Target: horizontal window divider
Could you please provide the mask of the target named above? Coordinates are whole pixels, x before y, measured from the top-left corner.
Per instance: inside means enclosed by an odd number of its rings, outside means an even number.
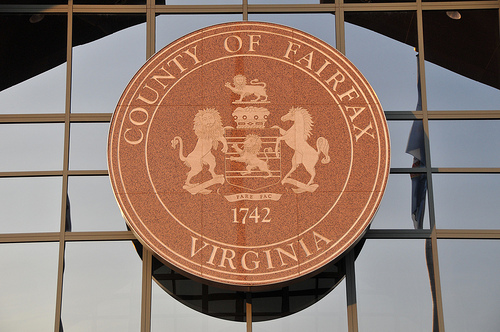
[[[132,13],[145,14],[147,10],[147,6],[145,4],[135,5],[81,5],[73,4],[73,12],[76,13]]]
[[[107,176],[108,174],[108,170],[69,170],[68,172],[68,176]]]
[[[500,167],[492,168],[479,168],[451,167],[447,168],[441,167],[443,168],[431,168],[432,173],[500,173]]]
[[[419,230],[411,229],[370,229],[365,234],[364,238],[369,239],[392,239],[390,238],[399,239],[426,239],[431,237],[431,229],[417,229]]]
[[[437,229],[436,234],[438,239],[495,239],[500,240],[500,230],[479,230],[475,229],[467,230],[463,229],[459,230],[442,229],[444,230]]]
[[[412,120],[423,119],[423,115],[422,111],[385,111],[385,115],[387,120]]]
[[[69,5],[49,5],[51,4],[43,5],[29,5],[14,4],[10,5],[0,5],[0,13],[37,13],[41,12],[48,13],[63,13],[68,12]]]
[[[0,243],[21,243],[42,242],[59,242],[61,234],[58,232],[42,232],[40,233],[18,233],[0,234]]]
[[[434,120],[440,120],[467,119],[471,119],[478,120],[482,119],[486,120],[495,119],[500,119],[500,110],[482,110],[484,111],[476,110],[478,111],[472,110],[474,111],[428,111],[428,118]]]
[[[0,114],[0,123],[5,124],[10,124],[31,123],[63,123],[65,120],[65,113],[55,113],[53,114]]]
[[[70,116],[70,121],[74,123],[83,122],[110,122],[112,117],[113,113],[72,113]]]
[[[297,12],[304,13],[311,13],[334,12],[336,8],[336,5],[332,3],[333,4],[290,4],[282,5],[262,4],[248,5],[248,10],[249,14],[256,13],[293,13]]]
[[[230,13],[239,14],[243,13],[243,5],[156,5],[154,10],[158,15],[163,13],[168,14],[190,14],[223,13]]]
[[[60,176],[64,175],[62,170],[59,171],[22,171],[4,172],[0,172],[0,178],[22,177],[45,177]]]
[[[422,167],[414,168],[409,167],[407,168],[391,168],[390,170],[390,174],[401,174],[420,173],[426,173],[426,168]]]
[[[341,7],[347,12],[355,12],[376,11],[417,11],[417,6],[416,2],[401,2],[399,3],[346,3]]]
[[[432,2],[422,1],[422,10],[450,10],[471,9],[475,10],[480,9],[496,9],[500,7],[498,1],[461,1],[439,2]]]
[[[65,242],[78,241],[100,241],[123,240],[135,240],[136,238],[131,231],[97,231],[93,232],[65,232]]]

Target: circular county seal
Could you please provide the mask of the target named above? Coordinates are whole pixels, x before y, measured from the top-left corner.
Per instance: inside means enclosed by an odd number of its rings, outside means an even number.
[[[153,251],[158,258],[175,269],[199,280],[249,289],[279,285],[313,273],[339,257],[362,237],[377,209],[384,191],[389,171],[389,138],[383,110],[373,90],[353,64],[331,46],[299,30],[269,23],[235,22],[208,27],[185,36],[167,46],[149,59],[128,84],[113,115],[108,142],[108,158],[110,178],[115,195],[127,223],[140,241]]]

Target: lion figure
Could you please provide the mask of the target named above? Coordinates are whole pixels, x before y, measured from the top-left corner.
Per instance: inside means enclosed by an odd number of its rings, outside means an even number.
[[[212,149],[216,150],[220,141],[223,145],[222,152],[227,152],[228,147],[226,139],[223,135],[224,131],[221,118],[219,113],[216,109],[208,108],[207,109],[199,110],[194,119],[194,131],[198,139],[195,147],[189,155],[183,156],[183,142],[181,137],[177,136],[171,141],[172,147],[175,149],[178,143],[180,145],[179,154],[179,158],[190,168],[184,185],[188,187],[199,185],[190,183],[191,179],[202,171],[204,165],[208,165],[209,171],[213,177],[222,176],[215,173],[216,161],[214,156],[211,151]]]
[[[269,159],[267,153],[268,148],[263,151],[266,156],[266,160],[263,160],[258,157],[258,154],[262,146],[262,141],[260,137],[253,134],[247,135],[243,144],[243,150],[236,144],[232,145],[233,149],[239,154],[239,157],[230,156],[230,160],[239,162],[243,162],[247,164],[246,171],[241,173],[242,175],[246,175],[251,173],[253,169],[259,169],[259,170],[267,173],[266,178],[272,176],[267,163]]]
[[[228,82],[224,85],[235,93],[240,95],[240,99],[235,102],[243,102],[243,98],[253,95],[255,96],[255,99],[251,100],[251,102],[266,102],[268,97],[266,91],[266,83],[260,82],[256,79],[250,81],[250,84],[247,84],[247,80],[245,76],[241,75],[236,75],[233,79],[234,86]]]

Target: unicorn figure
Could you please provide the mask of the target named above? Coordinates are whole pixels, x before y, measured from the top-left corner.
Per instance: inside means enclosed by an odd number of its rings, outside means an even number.
[[[329,146],[327,139],[323,137],[319,137],[316,142],[316,149],[309,145],[307,141],[311,134],[313,123],[312,118],[308,111],[301,107],[292,107],[288,113],[281,118],[282,122],[293,121],[293,125],[287,131],[277,126],[273,126],[273,128],[278,128],[282,136],[277,138],[275,150],[278,155],[279,142],[283,141],[291,148],[295,151],[292,160],[292,168],[282,180],[282,184],[287,183],[294,184],[304,190],[293,190],[296,192],[313,191],[319,186],[313,183],[316,173],[315,167],[321,154],[325,155],[321,161],[324,164],[331,162],[328,154]],[[307,184],[304,184],[289,178],[291,174],[295,171],[301,163],[311,176]]]

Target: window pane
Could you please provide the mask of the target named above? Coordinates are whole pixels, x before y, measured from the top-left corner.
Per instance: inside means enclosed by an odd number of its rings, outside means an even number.
[[[263,322],[254,323],[253,329],[257,332],[273,331],[280,332],[299,332],[308,331],[312,332],[335,331],[347,331],[347,319],[346,300],[345,281],[342,281],[332,292],[315,304],[293,315],[285,317],[284,319],[279,319]]]
[[[151,331],[155,332],[172,331],[203,331],[207,332],[216,331],[237,331],[245,328],[244,323],[224,320],[201,314],[181,303],[172,297],[161,288],[157,284],[153,282],[152,288]]]
[[[131,242],[102,242],[68,243],[66,247],[63,294],[62,321],[65,331],[98,331],[109,332],[140,331],[141,295],[141,276],[142,262]]]
[[[413,229],[414,225],[411,217],[412,213],[411,207],[412,195],[412,184],[410,174],[390,174],[385,192],[377,213],[373,220],[371,228],[376,229]],[[427,229],[429,228],[429,220],[427,212],[428,209],[425,209],[423,227]]]
[[[70,154],[70,169],[75,170],[103,170],[107,169],[107,139],[109,127],[109,123],[76,123],[71,125]]]
[[[11,15],[0,15],[0,31],[2,31],[0,54],[0,92],[0,104],[2,108],[0,113],[12,114],[27,113],[64,113],[66,91],[65,87],[66,69],[67,19],[65,15],[43,14]],[[38,3],[42,1],[31,1]]]
[[[71,231],[122,231],[127,230],[125,221],[122,216],[112,191],[110,182],[107,176],[94,177],[84,176],[79,177],[69,177],[68,192],[71,205]]]
[[[146,29],[146,24],[139,24],[145,21],[145,16],[139,15],[104,15],[74,15],[73,65],[72,104],[72,112],[89,113],[113,113],[121,95],[130,80],[146,59],[146,45],[145,41]]]
[[[61,170],[63,164],[64,124],[2,124],[0,127],[0,154],[2,158],[0,165],[0,171],[33,171],[56,170]]]
[[[303,13],[301,14],[249,14],[249,20],[254,21],[258,21],[274,23],[292,27],[310,34],[335,47],[335,15],[328,13]]]
[[[248,0],[249,5],[250,4],[319,4],[321,0]]]
[[[58,262],[58,243],[43,243],[39,244],[0,244],[0,331],[53,331],[56,304],[56,293]]]
[[[500,274],[500,242],[496,240],[438,240],[440,276],[441,282],[445,329],[449,331],[497,331],[500,324],[500,317],[497,310],[500,306],[500,284],[497,279]]]
[[[459,10],[460,19],[454,19],[450,17],[450,12],[442,11],[424,11],[423,16],[425,49],[426,65],[426,73],[428,108],[432,110],[480,110],[499,109],[500,99],[500,54],[497,50],[500,46],[498,10]]]
[[[500,191],[500,175],[496,174],[435,174],[433,177],[433,182],[435,206],[436,224],[438,228],[459,229],[500,229],[500,224],[498,217],[500,214],[500,207],[498,203],[498,199]]]
[[[2,217],[0,220],[0,233],[17,233],[40,232],[58,232],[60,228],[62,180],[61,178],[49,178],[0,178],[0,209]]]
[[[346,26],[346,54],[350,61],[361,71],[375,91],[385,111],[412,111],[416,110],[418,100],[417,85],[417,54],[414,49],[417,40],[416,23],[416,12],[365,12],[353,13],[345,12]]]
[[[431,331],[433,318],[432,299],[425,256],[426,245],[424,240],[367,240],[359,256],[356,260],[356,275],[358,306],[358,317],[360,331],[375,331],[395,332],[406,331]]]
[[[499,167],[500,163],[500,137],[498,134],[500,130],[500,121],[496,120],[458,120],[454,121],[430,121],[429,123],[432,163],[432,167]]]
[[[231,5],[231,4],[235,5],[240,4],[241,6],[242,0],[212,0],[208,1],[204,0],[156,0],[156,4],[158,5],[162,4],[171,5],[222,5],[227,4]]]
[[[413,156],[406,152],[411,130],[412,128],[413,121],[388,121],[388,125],[390,137],[391,145],[391,167],[396,168],[408,168],[412,167],[413,161]],[[423,145],[420,152],[422,155],[425,154]],[[419,120],[415,120],[417,121],[422,122]]]
[[[156,52],[175,40],[187,34],[202,28],[216,24],[234,21],[241,21],[242,17],[241,15],[233,14],[214,14],[210,15],[204,14],[194,15],[183,14],[179,15],[159,15],[156,19]]]

